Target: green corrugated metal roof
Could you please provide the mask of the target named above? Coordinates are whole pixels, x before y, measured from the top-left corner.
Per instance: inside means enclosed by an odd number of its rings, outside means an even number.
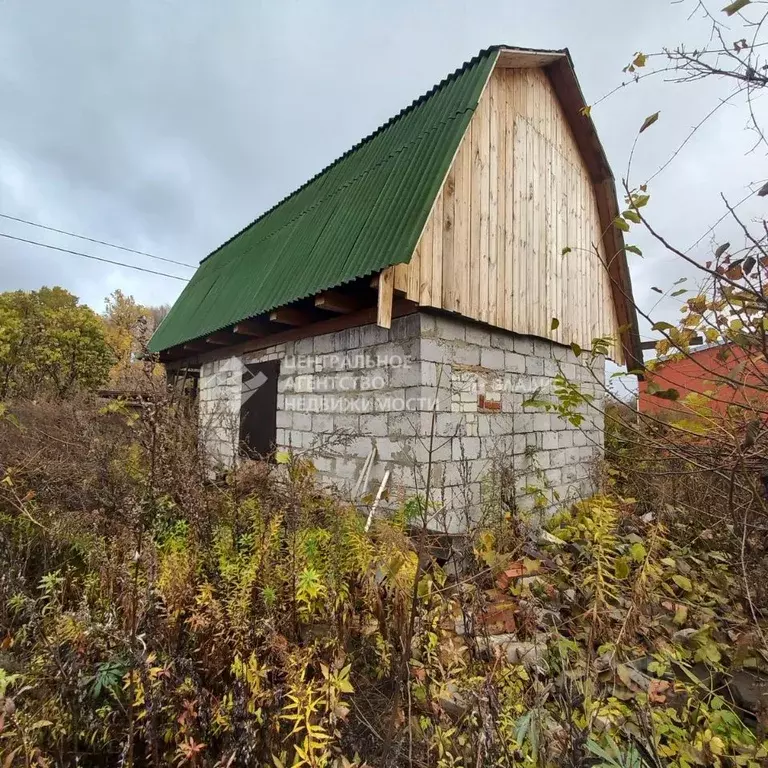
[[[232,324],[410,259],[437,194],[495,62],[497,47],[482,52],[395,117],[203,260],[196,273],[150,341],[150,350],[157,352],[209,334]]]

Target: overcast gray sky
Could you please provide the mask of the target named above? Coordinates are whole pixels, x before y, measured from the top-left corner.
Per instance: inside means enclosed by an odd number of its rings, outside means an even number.
[[[593,102],[623,80],[621,70],[636,51],[706,39],[706,22],[687,19],[695,3],[540,0],[536,2],[451,0],[367,2],[358,0],[222,0],[122,0],[118,4],[92,0],[3,0],[0,4],[0,213],[26,218],[176,260],[194,263],[481,49],[495,43],[547,48],[570,47],[587,101]],[[652,188],[652,220],[673,242],[686,246],[699,238],[721,211],[720,190],[737,200],[744,195],[747,183],[765,175],[765,153],[748,155],[753,138],[746,132],[743,108],[723,108],[700,132]],[[593,115],[617,178],[623,176],[634,135],[646,115],[661,109],[661,119],[639,142],[634,166],[638,183],[658,166],[727,89],[721,84],[671,85],[660,82],[629,86],[594,109]],[[0,291],[60,284],[100,311],[105,297],[118,286],[143,303],[173,302],[183,283],[0,239]],[[635,294],[641,305],[649,308],[657,297],[649,287],[668,284],[683,270],[644,237],[629,236],[646,250],[646,259],[631,257]],[[0,220],[0,231],[188,277],[192,271]],[[734,239],[735,234],[721,228],[718,237]]]

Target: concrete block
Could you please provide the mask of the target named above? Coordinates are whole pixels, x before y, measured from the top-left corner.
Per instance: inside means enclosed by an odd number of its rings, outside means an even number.
[[[466,332],[467,322],[464,320],[459,320],[447,317],[441,316],[437,318],[437,326],[436,330],[439,338],[451,341],[456,340],[466,341]]]
[[[392,412],[385,415],[387,422],[388,435],[392,438],[404,438],[413,437],[420,433],[421,421],[419,412]]]
[[[506,351],[504,357],[504,369],[509,373],[514,373],[521,374],[525,372],[525,357],[518,353]]]
[[[552,359],[553,355],[553,343],[549,340],[536,337],[534,340],[534,354],[535,356],[547,359]]]
[[[571,465],[579,463],[581,459],[580,452],[583,449],[575,448],[569,448],[565,450],[565,461],[566,465]]]
[[[486,347],[481,350],[480,365],[485,368],[498,371],[501,371],[505,369],[505,354],[503,350],[498,349],[491,347]]]
[[[572,441],[574,446],[578,447],[587,445],[588,440],[587,436],[584,431],[580,430],[573,430]]]
[[[420,325],[420,333],[421,337],[433,337],[437,332],[437,319],[434,315],[427,312],[421,312],[418,314]]]
[[[522,433],[529,433],[534,431],[534,414],[528,413],[522,413],[515,416],[515,431]]]
[[[389,378],[390,386],[395,387],[402,387],[406,388],[411,387],[418,386],[422,383],[421,376],[421,367],[418,363],[410,364],[389,368]]]
[[[449,347],[447,360],[448,358],[452,364],[469,365],[476,366],[480,364],[480,356],[481,348],[473,345],[460,344],[456,344]]]
[[[489,347],[491,344],[491,331],[480,326],[472,325],[468,324],[466,328],[466,343],[475,344],[482,347]]]
[[[293,412],[292,423],[292,428],[295,430],[308,431],[312,431],[312,418],[309,414],[298,412]]]
[[[318,413],[312,416],[312,430],[317,433],[330,433],[334,432],[334,423],[332,414]]]
[[[514,351],[525,356],[532,356],[534,353],[534,345],[532,337],[522,336],[514,336],[514,343],[513,347]]]
[[[394,441],[387,437],[375,437],[373,442],[377,450],[377,460],[381,462],[388,462],[402,458],[401,454],[403,449],[400,441]]]
[[[360,346],[364,349],[385,343],[389,340],[389,333],[388,329],[382,328],[378,325],[372,324],[360,328]]]
[[[537,432],[547,433],[550,431],[551,423],[551,419],[549,413],[535,413],[533,416],[533,429]]]
[[[480,458],[481,440],[477,437],[460,437],[452,439],[452,457],[454,461],[459,461],[463,459],[467,460],[471,460]]]
[[[286,428],[290,429],[292,427],[293,419],[293,412],[289,411],[278,411],[276,415],[276,424],[278,428]]]
[[[440,363],[445,360],[449,360],[449,348],[442,342],[438,339],[422,339],[420,347],[421,349],[421,357],[422,361],[428,361]]]
[[[562,449],[567,448],[573,447],[574,443],[574,434],[572,430],[563,430],[557,434],[558,443],[558,447]]]
[[[526,374],[533,376],[543,376],[544,370],[544,362],[541,358],[533,356],[528,356],[526,359]]]
[[[551,450],[555,450],[559,448],[559,437],[557,433],[549,431],[544,431],[541,436],[541,445],[542,449],[547,451]]]
[[[461,435],[463,431],[464,418],[461,414],[449,413],[438,413],[436,419],[435,430],[435,434],[439,436],[452,437]]]
[[[557,449],[550,452],[550,463],[551,467],[562,467],[567,464],[566,457],[567,459],[566,451]]]
[[[515,336],[511,333],[500,331],[493,331],[491,334],[491,338],[490,342],[491,346],[502,349],[506,351],[514,351],[514,342]]]
[[[387,416],[384,414],[368,414],[360,417],[360,429],[363,434],[374,436],[386,436],[388,432]]]

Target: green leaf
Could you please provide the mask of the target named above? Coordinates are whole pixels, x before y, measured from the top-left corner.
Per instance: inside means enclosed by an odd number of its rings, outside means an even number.
[[[645,206],[649,201],[651,195],[645,194],[641,195],[633,195],[632,202],[635,208],[640,208]]]
[[[634,245],[625,245],[625,251],[630,252],[642,257],[644,255],[643,254],[640,248]]]
[[[626,558],[622,557],[618,557],[615,561],[615,565],[614,569],[616,577],[619,579],[624,579],[628,577],[630,572],[630,568],[629,563]]]
[[[563,256],[567,255],[568,253],[572,252],[572,248],[569,246],[567,246],[562,249],[561,254]]]
[[[571,349],[578,358],[582,353],[582,348],[575,342],[574,341],[571,345]]]
[[[717,247],[715,253],[715,257],[718,258],[726,252],[730,246],[730,242],[726,242]]]
[[[634,66],[639,68],[645,66],[647,60],[647,56],[641,52],[638,52],[635,58],[632,62]]]
[[[659,113],[658,111],[647,117],[644,121],[639,131],[639,134],[643,132],[655,123],[659,118],[660,111]]]
[[[676,401],[680,398],[680,394],[678,390],[673,388],[662,390],[654,393],[655,397],[672,401]]]
[[[625,210],[622,215],[625,219],[637,224],[641,223],[641,218],[637,212],[632,210]]]
[[[630,228],[628,224],[621,216],[617,216],[614,220],[614,226],[623,231],[628,232]]]
[[[721,10],[729,16],[733,15],[742,9],[752,1],[750,0],[735,0]]]
[[[641,542],[635,542],[630,548],[629,552],[631,557],[634,561],[639,563],[643,561],[647,554],[646,550],[644,546]]]
[[[671,294],[672,297],[677,297],[684,294],[688,292],[688,289],[678,289]]]
[[[290,453],[286,451],[278,451],[275,455],[275,459],[276,463],[281,464],[286,464],[290,463]]]
[[[680,574],[674,574],[672,577],[673,581],[682,589],[687,592],[690,592],[692,589],[692,584],[690,579]]]
[[[668,322],[664,321],[658,321],[652,325],[652,330],[657,331],[664,331],[673,330],[674,326]]]
[[[585,117],[589,118],[591,114],[591,106],[587,105],[586,105],[580,109],[580,113]]]
[[[559,327],[560,323],[559,319],[553,317],[551,321],[551,330],[555,330]]]
[[[663,291],[659,288],[655,286],[652,286],[651,289],[652,290],[660,294],[663,294]]]

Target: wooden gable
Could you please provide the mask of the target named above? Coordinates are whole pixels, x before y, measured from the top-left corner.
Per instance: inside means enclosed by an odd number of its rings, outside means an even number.
[[[506,61],[500,56],[454,158],[410,262],[394,266],[394,288],[419,305],[443,309],[514,332],[545,337],[561,343],[590,347],[595,337],[619,337],[620,326],[609,271],[593,175],[576,141],[550,77],[540,66],[519,66],[531,58]],[[619,363],[625,360],[621,344],[614,345],[610,356]],[[553,317],[560,323],[553,331]]]

